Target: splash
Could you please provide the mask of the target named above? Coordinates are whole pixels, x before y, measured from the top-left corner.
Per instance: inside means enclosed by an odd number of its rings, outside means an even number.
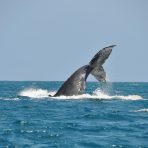
[[[94,91],[92,95],[90,94],[85,94],[74,96],[65,96],[51,97],[49,98],[58,99],[98,99],[103,100],[101,99],[105,100],[103,99],[110,100],[115,99],[130,100],[138,100],[142,99],[142,97],[138,95],[126,95],[128,96],[120,95],[113,95],[113,96],[106,93],[98,89]],[[45,98],[49,97],[49,94],[53,96],[56,92],[52,91],[52,92],[47,90],[41,89],[36,89],[30,88],[32,89],[28,89],[22,90],[19,94],[20,96],[24,96],[32,98]]]
[[[30,88],[31,89],[26,89],[21,91],[19,94],[19,96],[23,96],[33,98],[45,98],[49,96],[49,94],[54,95],[54,92],[50,92],[47,90],[42,89],[38,89]]]
[[[127,96],[121,95],[112,95],[114,96],[109,95],[98,89],[97,88],[94,92],[94,94],[101,98],[106,99],[116,99],[129,100],[138,100],[143,99],[141,96],[137,95],[125,95]]]
[[[129,95],[125,96],[121,95],[112,95],[114,96],[109,95],[101,90],[98,89],[94,91],[92,95],[88,94],[84,94],[75,96],[63,96],[55,97],[53,98],[64,99],[93,99],[108,100],[118,99],[127,100],[138,100],[142,99],[142,97],[138,95]]]

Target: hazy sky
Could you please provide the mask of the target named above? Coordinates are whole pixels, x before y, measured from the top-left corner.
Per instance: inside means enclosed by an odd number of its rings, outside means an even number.
[[[78,68],[88,63],[97,51],[108,45],[116,44],[117,45],[114,49],[110,57],[107,61],[104,66],[110,81],[148,81],[148,35],[148,0],[0,0],[0,80],[64,80]],[[94,80],[93,78],[89,78],[89,80]]]

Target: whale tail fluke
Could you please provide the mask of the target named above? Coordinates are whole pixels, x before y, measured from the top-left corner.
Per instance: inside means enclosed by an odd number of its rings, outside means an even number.
[[[91,72],[91,73],[96,79],[102,83],[105,83],[106,81],[106,73],[103,67],[104,66],[98,66],[94,68]]]
[[[92,68],[91,74],[99,81],[102,82],[106,82],[106,73],[102,65],[104,64],[107,58],[108,58],[112,51],[112,48],[116,46],[117,45],[111,45],[113,46],[109,46],[104,48],[97,53],[92,59],[89,63],[89,64]]]
[[[105,62],[107,58],[108,58],[112,51],[112,48],[116,45],[112,45],[104,48],[97,53],[92,59],[89,63],[88,65],[83,66],[73,73],[63,84],[54,96],[60,96],[62,95],[67,96],[78,95],[82,94],[85,88],[85,83],[88,76],[91,73],[98,81],[102,82],[106,82],[106,73],[102,66]]]

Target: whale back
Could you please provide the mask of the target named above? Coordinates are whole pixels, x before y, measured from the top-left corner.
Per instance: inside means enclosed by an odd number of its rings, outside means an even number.
[[[60,96],[64,95],[65,96],[80,95],[82,94],[85,88],[85,84],[87,77],[91,71],[91,67],[88,65],[84,65],[86,66],[83,66],[73,73],[63,84],[58,91],[54,96]]]

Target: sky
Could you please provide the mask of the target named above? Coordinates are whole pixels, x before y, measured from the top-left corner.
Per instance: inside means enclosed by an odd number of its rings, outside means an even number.
[[[148,82],[148,69],[147,67],[148,61],[148,1],[146,0],[61,0],[0,0],[0,80],[5,80],[24,81],[28,80],[51,81],[66,80],[75,70],[84,65],[89,63],[91,59],[100,49],[113,44],[117,45],[104,65],[107,75],[107,80],[114,82]],[[93,77],[89,77],[89,81],[95,80]]]

